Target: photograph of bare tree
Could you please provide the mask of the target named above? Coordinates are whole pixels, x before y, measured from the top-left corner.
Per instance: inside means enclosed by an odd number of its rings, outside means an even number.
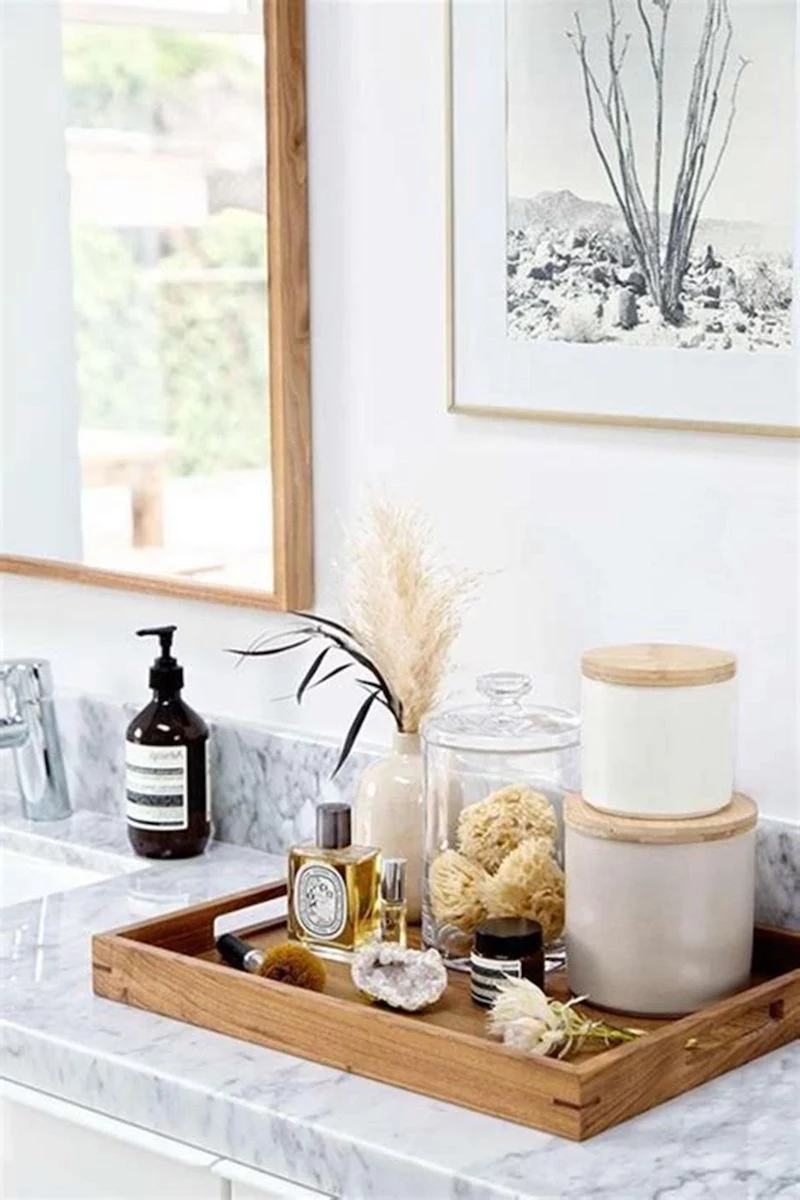
[[[514,338],[720,351],[786,353],[792,346],[792,252],[795,204],[794,0],[508,0],[506,12],[507,80],[507,331]]]

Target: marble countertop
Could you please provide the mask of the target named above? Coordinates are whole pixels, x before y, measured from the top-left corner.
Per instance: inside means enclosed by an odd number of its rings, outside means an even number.
[[[347,1200],[512,1200],[516,1197],[628,1200],[745,1200],[800,1196],[800,1044],[786,1047],[587,1142],[577,1144],[103,1000],[91,994],[89,935],[281,876],[283,859],[239,847],[217,843],[205,857],[180,863],[150,864],[131,858],[119,821],[85,811],[62,823],[33,827],[0,805],[0,845],[119,874],[102,882],[8,908],[0,912],[0,990],[2,994],[1,1076]]]

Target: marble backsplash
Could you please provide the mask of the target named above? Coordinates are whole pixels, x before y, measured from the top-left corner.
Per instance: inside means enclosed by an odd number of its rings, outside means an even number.
[[[314,809],[319,800],[352,799],[357,778],[376,752],[366,749],[354,753],[333,781],[330,777],[340,748],[333,740],[305,738],[286,732],[211,718],[211,751],[212,811],[217,839],[271,853],[285,853],[289,846],[314,836]],[[124,800],[124,731],[138,708],[91,697],[60,695],[56,703],[71,797],[74,807],[122,817]],[[764,924],[800,929],[800,824],[763,817],[759,823],[757,843],[757,919]],[[15,790],[10,754],[0,755],[0,790]]]
[[[217,839],[270,852],[284,853],[290,846],[313,835],[315,805],[320,800],[351,800],[356,779],[373,755],[362,752],[354,753],[334,780],[330,779],[340,749],[333,740],[302,738],[260,727],[209,718],[212,815]],[[91,697],[59,696],[58,715],[69,786],[74,806],[122,816],[124,805],[124,734],[140,706],[119,704]]]

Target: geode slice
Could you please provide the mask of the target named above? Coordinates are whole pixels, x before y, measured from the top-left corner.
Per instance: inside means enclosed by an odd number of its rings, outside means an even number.
[[[351,970],[352,979],[357,989],[372,999],[406,1011],[417,1011],[435,1003],[445,991],[447,984],[447,972],[441,957],[435,948],[424,951],[409,949],[393,944],[375,943],[359,950],[353,960]]]

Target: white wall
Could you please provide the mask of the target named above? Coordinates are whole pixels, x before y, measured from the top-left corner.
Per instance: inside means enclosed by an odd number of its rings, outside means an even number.
[[[316,564],[319,607],[332,605],[342,525],[352,514],[366,482],[378,480],[429,508],[453,557],[489,573],[459,650],[461,684],[476,670],[513,665],[534,673],[539,700],[574,705],[578,699],[580,650],[595,643],[641,639],[696,641],[734,648],[741,658],[740,786],[753,794],[766,812],[798,820],[800,549],[797,445],[784,440],[544,425],[455,416],[445,411],[444,41],[440,4],[310,0],[309,73]],[[6,577],[2,601],[4,652],[49,654],[61,685],[128,698],[144,697],[147,651],[130,636],[138,623],[176,620],[191,702],[210,712],[322,731],[340,731],[351,708],[346,689],[319,690],[302,709],[272,700],[297,683],[297,667],[274,661],[235,669],[221,652],[286,619],[255,613]],[[388,734],[378,718],[371,731],[376,738]]]
[[[64,126],[59,9],[33,0],[2,0],[0,7],[0,135],[2,276],[5,302],[2,307],[2,482],[0,508],[0,545],[9,553],[80,559],[80,473],[75,439],[69,435],[77,425],[78,398],[75,378],[68,231],[67,176],[63,132]]]

